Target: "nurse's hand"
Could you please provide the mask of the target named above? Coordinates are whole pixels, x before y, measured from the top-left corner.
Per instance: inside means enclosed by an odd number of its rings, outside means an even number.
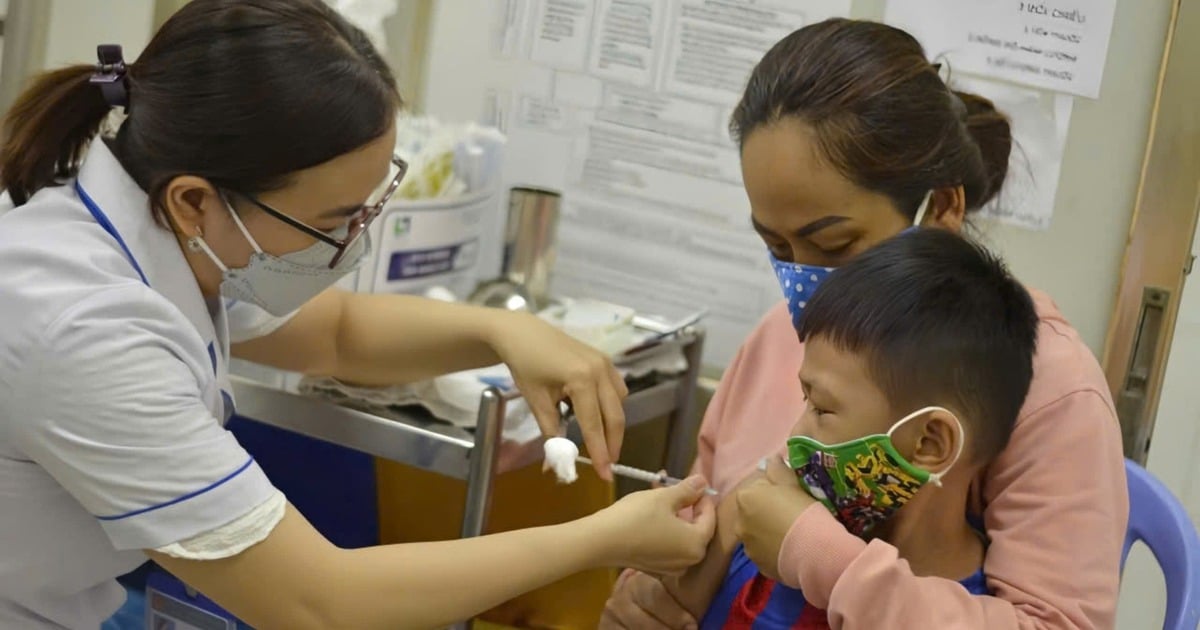
[[[746,555],[753,561],[764,576],[779,581],[778,559],[785,537],[793,524],[803,511],[816,502],[800,484],[794,472],[778,457],[770,457],[768,463],[766,473],[743,485],[736,490],[735,497],[738,508],[736,532],[743,544]]]
[[[503,313],[504,318],[497,327],[491,343],[494,350],[510,369],[517,384],[546,438],[559,435],[561,417],[558,406],[560,401],[568,398],[579,422],[588,452],[599,475],[606,480],[612,480],[610,465],[618,460],[626,424],[622,401],[629,394],[624,380],[605,354],[573,338],[537,317],[522,313]]]
[[[611,566],[623,566],[658,575],[678,575],[702,560],[716,527],[716,512],[712,499],[704,494],[707,483],[701,476],[694,476],[674,486],[632,493],[591,517],[611,562],[605,563]],[[691,521],[680,518],[677,513],[687,507],[693,508]]]

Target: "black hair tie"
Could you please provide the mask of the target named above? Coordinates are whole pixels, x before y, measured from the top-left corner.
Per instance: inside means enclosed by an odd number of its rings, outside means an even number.
[[[121,46],[113,44],[97,45],[98,64],[88,83],[99,86],[105,101],[112,107],[129,107],[129,92],[126,80],[127,67],[123,57]]]

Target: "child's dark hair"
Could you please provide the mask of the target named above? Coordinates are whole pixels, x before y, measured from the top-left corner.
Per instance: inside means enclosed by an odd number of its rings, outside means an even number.
[[[801,341],[818,337],[864,358],[876,383],[887,396],[894,412],[902,415],[927,405],[944,405],[960,413],[971,428],[975,461],[988,461],[1005,447],[1031,383],[1038,321],[1031,297],[997,256],[959,236],[941,229],[920,229],[897,236],[866,251],[828,277],[805,307],[798,330]]]

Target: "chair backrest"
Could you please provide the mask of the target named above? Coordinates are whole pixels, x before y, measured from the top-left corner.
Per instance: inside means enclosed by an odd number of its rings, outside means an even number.
[[[1163,571],[1167,593],[1167,607],[1164,625],[1165,630],[1195,630],[1200,624],[1200,537],[1185,508],[1163,484],[1137,463],[1127,460],[1126,468],[1130,508],[1128,527],[1121,560],[1122,571],[1133,543],[1140,540],[1147,545]]]

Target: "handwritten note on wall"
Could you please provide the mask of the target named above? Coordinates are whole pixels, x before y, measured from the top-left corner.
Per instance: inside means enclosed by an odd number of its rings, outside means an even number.
[[[948,58],[953,69],[1091,98],[1098,97],[1117,0],[1051,0],[1030,2],[1015,0],[894,0],[888,3],[885,21],[910,32],[923,43],[929,56]]]

